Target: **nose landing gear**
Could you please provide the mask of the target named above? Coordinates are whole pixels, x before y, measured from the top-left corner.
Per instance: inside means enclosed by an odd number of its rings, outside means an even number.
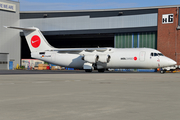
[[[161,70],[160,73],[163,74],[167,71],[164,70]]]

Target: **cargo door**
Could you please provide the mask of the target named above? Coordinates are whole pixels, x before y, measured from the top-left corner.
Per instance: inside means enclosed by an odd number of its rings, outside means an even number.
[[[56,60],[56,53],[52,53],[51,56],[52,63],[53,62],[57,61]]]
[[[141,62],[145,61],[145,56],[146,52],[145,51],[141,51],[140,53],[140,57],[139,57]]]

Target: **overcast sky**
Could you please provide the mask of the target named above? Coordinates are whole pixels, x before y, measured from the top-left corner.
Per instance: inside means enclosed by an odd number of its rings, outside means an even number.
[[[78,10],[97,9],[110,9],[123,8],[127,8],[144,7],[156,6],[173,5],[180,5],[180,0],[90,0],[86,1],[76,0],[19,0],[20,2],[20,11],[48,11],[71,10]]]

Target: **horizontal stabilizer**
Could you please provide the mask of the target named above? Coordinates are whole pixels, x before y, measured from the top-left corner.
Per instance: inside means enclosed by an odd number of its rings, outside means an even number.
[[[5,28],[9,28],[22,30],[33,31],[38,30],[38,28],[32,27],[22,28],[24,27],[14,27],[8,26],[4,26]]]

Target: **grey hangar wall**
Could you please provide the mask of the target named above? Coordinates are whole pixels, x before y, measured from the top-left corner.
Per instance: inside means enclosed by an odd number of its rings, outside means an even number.
[[[0,0],[0,36],[0,52],[1,53],[0,69],[8,69],[9,63],[11,61],[13,61],[14,67],[18,64],[20,64],[21,46],[21,42],[19,34],[19,31],[15,30],[7,29],[2,26],[10,26],[10,25],[14,26],[18,26],[20,25],[19,22],[20,15],[19,10],[19,2],[12,1],[6,0]],[[7,56],[8,54],[8,58]]]

